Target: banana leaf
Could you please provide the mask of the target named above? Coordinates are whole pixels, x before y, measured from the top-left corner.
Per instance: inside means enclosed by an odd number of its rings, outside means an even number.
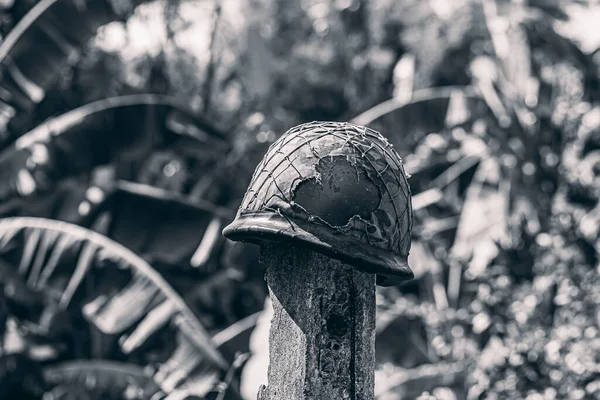
[[[197,269],[206,271],[210,264],[218,263],[218,256],[225,240],[220,233],[224,224],[233,219],[235,212],[226,208],[215,206],[208,202],[200,200],[192,200],[151,186],[122,180],[116,183],[116,189],[100,210],[110,212],[111,220],[106,235],[129,248],[154,265],[177,266],[181,269]]]
[[[460,211],[460,202],[464,200],[464,194],[472,179],[475,168],[487,151],[488,142],[496,139],[489,136],[480,139],[473,131],[476,124],[488,131],[486,122],[493,112],[475,87],[440,87],[418,90],[403,99],[391,99],[376,106],[354,118],[353,122],[379,129],[388,139],[404,159],[406,171],[410,176],[411,190],[413,194],[413,209],[417,211],[445,203]],[[456,217],[444,214],[435,218]],[[415,231],[421,231],[418,225]]]
[[[184,299],[190,308],[201,317],[201,321],[207,329],[220,329],[258,310],[257,300],[265,296],[263,272],[258,263],[255,247],[247,244],[229,242],[220,234],[222,226],[233,219],[235,211],[198,199],[192,199],[148,185],[122,180],[116,180],[106,187],[81,179],[62,181],[54,191],[25,199],[3,217],[23,216],[49,218],[90,228],[112,239],[131,250],[153,266],[178,292],[184,294]]]
[[[90,395],[100,393],[105,396],[115,399],[149,399],[161,390],[144,371],[143,367],[137,365],[105,360],[76,360],[46,367],[43,371],[45,381],[53,388],[47,392],[54,400],[62,399],[66,400],[77,394],[81,395],[86,393]]]
[[[27,12],[13,28],[0,44],[0,108],[2,117],[0,123],[0,149],[20,135],[32,109],[44,99],[47,91],[55,82],[65,67],[74,65],[79,59],[83,48],[89,39],[93,37],[100,26],[113,21],[123,20],[132,13],[135,6],[143,2],[139,0],[130,0],[119,2],[107,0],[84,1],[62,0],[42,0]],[[32,59],[32,49],[36,49],[34,59]]]
[[[83,345],[98,356],[105,357],[116,344],[119,353],[142,365],[159,365],[152,377],[165,393],[183,392],[204,395],[211,389],[220,373],[228,368],[228,363],[201,323],[180,297],[151,266],[125,247],[98,233],[72,224],[39,218],[18,217],[0,220],[0,258],[25,280],[28,288],[44,294],[46,308],[37,322],[36,330],[42,335],[52,330],[52,318],[43,315],[69,310],[90,323],[93,328],[89,334],[93,337],[101,336],[110,343]],[[66,326],[62,323],[53,325],[58,328]],[[82,337],[74,337],[74,341],[82,341]]]
[[[382,103],[354,118],[353,122],[371,127],[383,133],[403,158],[406,170],[411,176],[411,188],[414,197],[413,202],[417,208],[424,207],[431,204],[431,199],[441,199],[439,189],[446,186],[474,167],[481,155],[464,148],[462,139],[455,138],[457,132],[461,132],[460,136],[470,139],[464,132],[470,132],[474,124],[480,122],[490,115],[490,109],[474,87],[439,87],[414,91],[410,96],[410,100],[392,99]],[[440,187],[433,188],[434,180],[446,182]]]
[[[498,240],[504,240],[507,234],[506,229],[506,224],[508,220],[509,202],[509,189],[507,181],[502,179],[503,177],[499,163],[495,158],[488,158],[479,165],[473,183],[469,189],[459,222],[458,231],[453,246],[450,251],[451,256],[463,260],[469,260],[475,248],[482,249],[489,245],[495,247],[494,242]],[[480,251],[484,259],[471,260],[471,266],[473,274],[478,275],[492,259],[486,257],[494,257],[496,254],[482,254],[487,252]]]
[[[85,179],[68,179],[60,183],[55,190],[25,199],[3,217],[16,216],[30,216],[55,219],[91,228],[114,240],[133,251],[150,264],[180,293],[185,294],[185,300],[189,307],[200,316],[203,324],[209,329],[220,329],[257,310],[256,300],[264,297],[264,282],[253,245],[228,243],[220,233],[222,226],[234,218],[234,211],[199,199],[190,198],[147,185],[123,180],[116,180],[106,187]],[[215,273],[225,279],[216,278]]]
[[[463,362],[457,362],[451,363],[444,362],[436,364],[425,364],[411,369],[395,368],[390,371],[377,371],[375,379],[376,383],[375,398],[379,400],[397,400],[417,398],[422,393],[426,391],[431,392],[437,388],[447,388],[451,390],[455,398],[464,398],[465,395],[463,391],[464,384],[467,374],[467,365]]]
[[[412,93],[408,102],[402,99],[392,99],[381,103],[353,118],[353,122],[362,125],[366,125],[381,132],[394,145],[401,156],[405,156],[411,153],[416,143],[429,133],[440,132],[447,126],[457,126],[468,120],[473,121],[480,117],[487,115],[488,110],[486,105],[473,88],[468,87],[438,87],[418,90]]]
[[[267,384],[267,377],[269,362],[269,332],[273,315],[273,309],[271,300],[268,296],[264,302],[263,310],[258,314],[255,326],[249,338],[249,351],[251,355],[246,364],[246,368],[242,371],[240,382],[240,390],[243,397],[248,399],[256,397],[259,390],[260,385]]]
[[[216,206],[205,200],[191,198],[145,184],[116,179],[102,186],[95,179],[78,178],[61,181],[50,191],[29,197],[0,213],[2,217],[26,216],[48,218],[92,228],[133,251],[168,277],[169,282],[179,290],[185,291],[191,283],[189,274],[200,278],[215,271],[220,266],[237,267],[239,262],[223,258],[230,250],[220,232],[223,226],[234,218],[236,212],[227,208]]]
[[[109,98],[91,103],[49,120],[25,134],[0,153],[0,201],[17,196],[26,196],[52,186],[59,179],[92,171],[93,167],[113,162],[124,178],[141,173],[151,151],[156,148],[170,149],[185,159],[190,159],[195,168],[202,168],[218,159],[229,148],[222,134],[204,121],[191,115],[186,109],[171,98],[157,95],[145,94]]]

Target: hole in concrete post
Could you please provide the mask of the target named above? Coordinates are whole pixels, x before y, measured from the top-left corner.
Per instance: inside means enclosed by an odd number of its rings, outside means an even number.
[[[336,337],[344,336],[348,330],[348,324],[344,316],[335,314],[330,316],[327,320],[327,330],[330,335]]]

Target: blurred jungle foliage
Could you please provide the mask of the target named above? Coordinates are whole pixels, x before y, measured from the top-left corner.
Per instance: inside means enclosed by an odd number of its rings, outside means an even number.
[[[600,286],[598,261],[600,221],[600,33],[600,2],[589,0],[58,0],[0,0],[0,273],[0,399],[252,399],[266,375],[268,316],[267,292],[255,247],[226,242],[219,233],[233,216],[255,168],[269,144],[294,124],[315,120],[351,120],[381,131],[403,156],[412,187],[415,222],[410,262],[417,279],[397,287],[378,289],[376,393],[379,399],[459,400],[464,399],[600,399]]]

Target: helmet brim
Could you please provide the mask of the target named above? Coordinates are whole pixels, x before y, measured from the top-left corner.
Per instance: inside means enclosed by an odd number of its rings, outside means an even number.
[[[224,236],[231,240],[247,242],[258,244],[262,241],[285,242],[303,245],[312,250],[344,262],[365,272],[377,274],[377,284],[381,286],[391,286],[414,278],[414,274],[408,264],[407,257],[394,252],[363,243],[347,236],[330,227],[312,222],[297,219],[271,212],[241,212],[234,221],[223,230]]]

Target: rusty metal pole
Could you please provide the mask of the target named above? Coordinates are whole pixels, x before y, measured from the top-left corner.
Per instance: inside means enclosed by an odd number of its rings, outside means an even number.
[[[273,144],[256,170],[235,221],[223,231],[230,239],[259,243],[274,310],[270,336],[270,364],[268,374],[268,386],[259,393],[259,400],[338,399],[374,399],[375,284],[387,285],[413,278],[407,263],[412,223],[410,191],[400,158],[389,143],[374,130],[347,123],[324,122],[304,124],[292,129]]]

